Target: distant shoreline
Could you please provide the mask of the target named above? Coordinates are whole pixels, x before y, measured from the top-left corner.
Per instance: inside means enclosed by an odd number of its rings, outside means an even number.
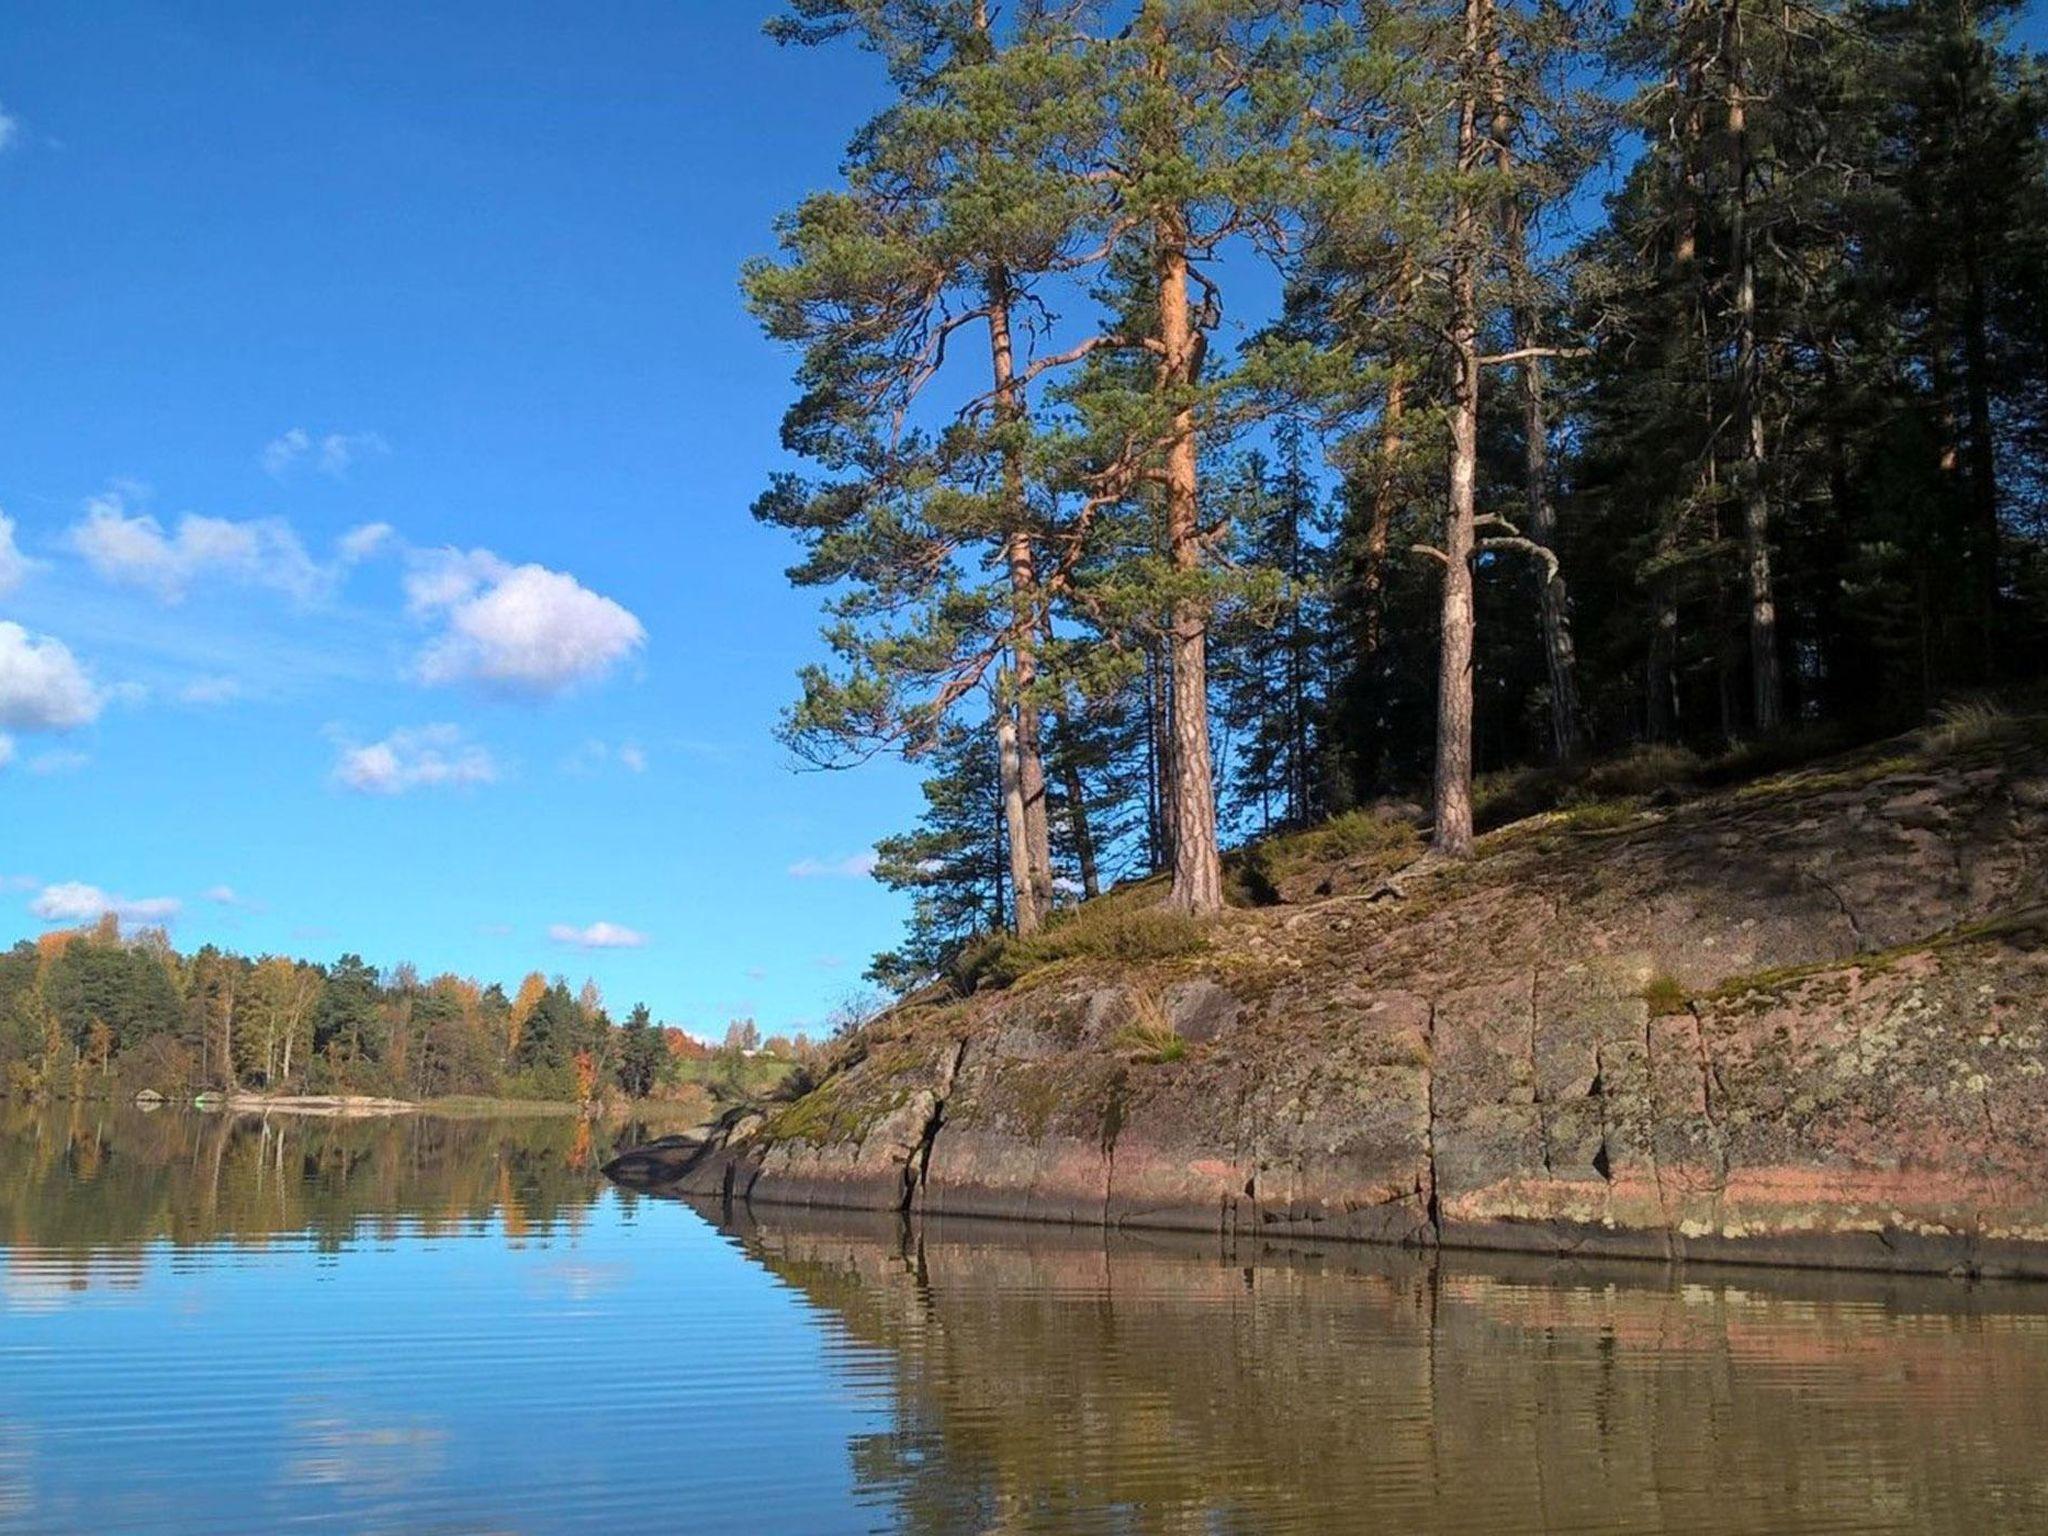
[[[143,1094],[137,1096],[137,1104],[196,1109],[203,1112],[268,1115],[275,1114],[314,1118],[369,1118],[419,1114],[446,1117],[570,1116],[582,1113],[580,1106],[566,1101],[501,1099],[455,1096],[417,1101],[369,1095],[267,1095],[242,1092],[233,1094],[203,1093],[186,1098]]]
[[[275,1113],[330,1118],[365,1117],[419,1113],[424,1107],[415,1101],[356,1095],[284,1095],[274,1096],[239,1093],[220,1097],[219,1108],[238,1113]],[[206,1107],[212,1100],[194,1100],[201,1107]]]

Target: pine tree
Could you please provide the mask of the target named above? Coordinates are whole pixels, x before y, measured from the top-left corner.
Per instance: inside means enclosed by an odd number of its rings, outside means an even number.
[[[896,992],[910,989],[943,970],[963,945],[980,935],[1005,928],[1006,873],[1009,867],[1001,776],[992,732],[950,725],[931,758],[931,770],[922,785],[926,808],[916,829],[878,843],[875,876],[888,888],[911,895],[911,912],[902,946],[873,960],[867,978]]]
[[[829,637],[841,670],[809,669],[787,737],[803,754],[834,762],[887,746],[930,747],[945,717],[992,677],[999,695],[989,721],[998,738],[1017,930],[1034,932],[1052,908],[1050,849],[1039,710],[1037,646],[1047,613],[1033,500],[1031,384],[1063,359],[1019,355],[1026,315],[1050,316],[1045,281],[1070,269],[1100,223],[1095,189],[1067,170],[1074,144],[1094,131],[1085,61],[1036,5],[999,31],[984,0],[911,6],[806,0],[779,30],[796,41],[852,35],[887,58],[899,99],[856,138],[846,190],[810,198],[783,226],[783,260],[749,267],[748,294],[771,334],[804,347],[804,396],[786,422],[785,440],[834,476],[822,485],[781,478],[756,514],[800,534],[809,557],[791,576],[806,585],[853,584],[834,604]],[[942,427],[906,428],[934,385],[963,371],[952,363],[965,331],[984,332],[989,364]]]

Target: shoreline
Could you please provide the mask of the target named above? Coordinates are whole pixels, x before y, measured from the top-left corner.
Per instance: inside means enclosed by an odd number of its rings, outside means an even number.
[[[230,1113],[281,1114],[320,1118],[363,1118],[420,1113],[425,1106],[413,1101],[358,1095],[255,1095],[242,1093],[218,1096],[218,1108]],[[216,1106],[205,1102],[207,1095],[194,1097],[193,1107],[205,1110]]]
[[[1368,856],[1283,866],[1268,904],[1235,909],[1168,954],[1070,947],[979,983],[916,997],[844,1043],[808,1092],[621,1155],[605,1171],[623,1183],[740,1203],[1459,1250],[2048,1280],[2048,863],[2048,737],[2031,736],[1936,757],[1850,756],[1674,805],[1509,825],[1468,864],[1409,869],[1395,888]]]
[[[764,1191],[761,1159],[712,1140],[672,1137],[618,1154],[600,1169],[614,1183],[639,1193],[721,1211],[726,1221],[792,1217],[1004,1228],[1098,1234],[1104,1239],[1153,1237],[1216,1240],[1227,1258],[1244,1245],[1310,1244],[1429,1257],[1456,1255],[1489,1256],[1550,1264],[1590,1261],[1682,1269],[1693,1264],[1719,1268],[1897,1276],[2035,1286],[2048,1281],[2048,1242],[1879,1226],[1770,1231],[1743,1235],[1687,1234],[1673,1227],[1621,1227],[1561,1220],[1448,1223],[1429,1217],[1399,1233],[1359,1230],[1341,1223],[1302,1225],[1271,1213],[1187,1208],[1090,1215],[1080,1191],[1045,1191],[1034,1197],[983,1199],[955,1190],[941,1203],[928,1203],[917,1189],[909,1199],[894,1202],[818,1197],[816,1188],[779,1189],[771,1173]]]

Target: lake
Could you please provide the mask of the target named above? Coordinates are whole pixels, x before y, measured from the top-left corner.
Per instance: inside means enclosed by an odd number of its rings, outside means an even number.
[[[1225,1256],[1213,1240],[1117,1239],[1062,1229],[720,1212],[610,1188],[596,1166],[620,1135],[565,1118],[305,1121],[71,1105],[41,1110],[0,1104],[0,1532],[620,1532],[1826,1532],[2048,1530],[2048,1289],[1842,1275],[1471,1260],[1299,1244]]]

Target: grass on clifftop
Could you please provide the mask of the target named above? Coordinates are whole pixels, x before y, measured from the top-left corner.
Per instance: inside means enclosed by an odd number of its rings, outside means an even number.
[[[1028,938],[993,935],[967,947],[953,964],[953,983],[960,992],[1011,986],[1025,975],[1063,961],[1079,959],[1133,963],[1164,959],[1198,952],[1207,946],[1202,924],[1192,918],[1151,905],[1163,892],[1162,882],[1153,879],[1058,913],[1041,932]]]
[[[1681,746],[1640,746],[1618,756],[1567,765],[1526,766],[1480,774],[1474,781],[1475,822],[1481,832],[1498,834],[1527,821],[1553,840],[1629,827],[1645,814],[1731,791],[1746,800],[1790,792],[1856,787],[1894,773],[1923,771],[1941,760],[1994,750],[2024,739],[2048,747],[2048,717],[2030,700],[2014,708],[1988,698],[1949,702],[1919,731],[1877,742],[1852,742],[1834,728],[1805,726],[1709,755]],[[1421,807],[1391,802],[1355,809],[1317,826],[1269,835],[1227,857],[1234,902],[1251,907],[1300,902],[1368,888],[1422,854],[1428,833]]]
[[[1524,767],[1480,775],[1473,784],[1476,819],[1481,831],[1496,832],[1539,816],[1545,838],[1564,839],[1627,828],[1647,814],[1730,790],[1744,797],[1858,784],[2023,738],[2048,746],[2048,715],[2013,711],[1992,700],[1962,700],[1943,707],[1927,727],[1903,737],[1854,747],[1831,729],[1795,727],[1766,741],[1739,744],[1711,757],[1681,746],[1641,746],[1619,756],[1561,766]],[[1161,908],[1167,879],[1158,875],[1058,913],[1044,931],[1027,939],[990,935],[964,948],[946,975],[944,990],[956,996],[1009,987],[1033,974],[1070,960],[1136,965],[1199,953],[1210,946],[1204,923]],[[1302,903],[1372,886],[1424,854],[1428,832],[1420,806],[1391,802],[1357,808],[1312,827],[1270,834],[1225,856],[1231,899],[1238,906]]]

